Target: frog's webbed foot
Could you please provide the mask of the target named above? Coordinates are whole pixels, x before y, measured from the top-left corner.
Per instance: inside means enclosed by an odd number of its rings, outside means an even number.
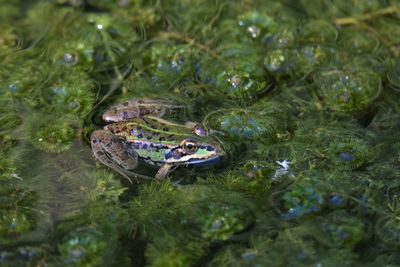
[[[129,171],[133,170],[137,167],[138,163],[138,156],[134,149],[130,149],[128,145],[108,131],[102,130],[98,130],[93,132],[91,136],[91,144],[94,155],[100,162],[111,168],[115,170],[130,180],[128,175]]]

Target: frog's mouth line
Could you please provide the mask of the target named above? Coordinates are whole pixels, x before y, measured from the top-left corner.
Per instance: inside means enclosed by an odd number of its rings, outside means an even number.
[[[167,163],[175,164],[180,165],[186,165],[207,166],[212,165],[217,163],[220,159],[221,155],[219,149],[206,150],[207,146],[202,146],[203,150],[209,152],[206,154],[187,154],[182,151],[182,148],[178,147],[176,149],[170,150],[167,154],[166,152],[164,162]],[[177,156],[178,157],[173,156],[174,152],[176,152]]]
[[[146,162],[151,165],[161,166],[167,163],[170,163],[176,165],[186,165],[184,166],[195,165],[201,167],[211,166],[216,164],[221,160],[221,156],[216,154],[208,158],[193,158],[186,160],[182,158],[182,159],[175,161],[159,161],[153,160],[149,157],[143,157],[139,156],[139,160],[140,159]]]
[[[218,163],[220,161],[221,157],[222,156],[216,155],[212,157],[207,159],[191,159],[183,164],[186,165],[191,165],[195,164],[197,166],[202,166],[200,167],[214,165]]]

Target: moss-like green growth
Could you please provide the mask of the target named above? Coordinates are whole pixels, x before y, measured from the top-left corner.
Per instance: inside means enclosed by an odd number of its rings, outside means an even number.
[[[62,114],[75,114],[80,118],[87,116],[91,109],[92,109],[94,97],[94,85],[90,78],[83,73],[78,71],[63,70],[63,75],[44,88],[42,94],[44,105],[48,110]]]
[[[35,228],[36,224],[35,212],[33,211],[34,205],[37,200],[37,196],[34,192],[26,190],[16,186],[12,186],[1,180],[2,186],[0,204],[1,209],[0,216],[0,231],[1,235],[0,242],[2,246],[15,242],[18,238],[27,233]]]
[[[286,175],[286,170],[282,169],[279,167],[273,166],[273,164],[261,161],[247,161],[239,164],[239,166],[229,173],[223,176],[217,176],[213,179],[209,179],[209,182],[213,183],[220,184],[226,188],[241,192],[244,192],[248,194],[254,194],[254,195],[266,193],[271,187],[274,180],[282,175]]]
[[[56,121],[52,117],[45,119],[42,117],[38,118],[35,118],[31,123],[29,136],[29,140],[35,148],[45,151],[50,152],[61,152],[67,150],[71,147],[76,132],[70,122],[68,122],[68,118],[63,118]]]
[[[208,213],[205,217],[199,218],[199,223],[203,225],[202,228],[202,236],[207,239],[216,240],[226,240],[230,238],[234,233],[243,230],[247,226],[245,221],[245,223],[240,222],[240,218],[246,217],[246,214],[242,214],[243,211],[225,205],[221,206],[217,206],[210,204],[206,211]]]
[[[0,180],[4,179],[8,179],[12,178],[15,174],[16,168],[14,162],[14,161],[10,156],[9,154],[2,152],[0,154],[0,171],[1,175],[0,176]]]
[[[352,139],[348,140],[339,141],[331,144],[328,151],[331,161],[340,168],[344,168],[348,167],[354,169],[358,168],[365,164],[373,158],[373,154],[372,150],[365,141],[358,139]]]
[[[304,0],[298,1],[232,0],[92,0],[10,1],[0,0],[0,192],[0,266],[11,266],[360,266],[398,266],[400,261],[397,251],[400,243],[399,213],[400,177],[400,75],[400,7],[396,1]],[[90,143],[91,132],[104,126],[101,116],[111,105],[135,98],[168,100],[186,107],[177,113],[168,111],[162,119],[188,125],[201,124],[224,151],[223,158],[218,165],[201,168],[182,166],[170,172],[166,181],[129,181],[107,167],[100,168],[92,154]],[[154,172],[146,159],[140,161],[139,170],[149,175]],[[133,153],[133,145],[121,139],[121,148]],[[110,159],[115,155],[107,152]]]
[[[283,197],[283,207],[287,210],[284,216],[288,219],[292,219],[300,217],[309,213],[316,212],[320,210],[323,203],[323,198],[315,189],[310,186],[298,186],[285,193]]]
[[[97,256],[101,255],[108,247],[107,241],[101,238],[102,234],[92,229],[80,228],[82,229],[77,229],[73,232],[64,237],[62,242],[58,246],[59,251],[63,260],[66,265],[77,266],[94,266],[100,264],[103,260]]]
[[[343,211],[331,212],[326,218],[324,218],[321,224],[322,232],[328,235],[329,240],[331,246],[344,247],[354,247],[358,243],[369,235],[369,229],[370,225],[368,225],[359,218],[350,216]]]
[[[370,103],[378,98],[381,91],[381,83],[379,78],[375,73],[367,71],[355,73],[351,73],[338,69],[334,69],[315,74],[314,80],[321,91],[321,97],[327,104],[329,108],[339,112],[354,113],[362,111],[368,108]]]
[[[21,265],[35,265],[35,264],[39,265],[49,257],[49,247],[45,245],[41,246],[33,246],[27,245],[25,246],[21,246],[14,248],[3,250],[1,254],[1,265],[7,267],[11,267]]]

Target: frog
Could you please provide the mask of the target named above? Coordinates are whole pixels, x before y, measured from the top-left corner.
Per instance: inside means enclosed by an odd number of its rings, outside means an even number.
[[[213,136],[212,132],[199,123],[189,121],[185,123],[180,123],[168,120],[163,117],[167,114],[172,115],[183,112],[186,107],[167,100],[157,99],[132,99],[111,107],[102,114],[102,119],[107,123],[103,128],[92,132],[90,140],[94,157],[103,164],[113,169],[132,182],[131,178],[139,178],[151,180],[165,180],[172,171],[181,166],[210,166],[219,162],[224,155],[221,145]],[[157,174],[153,177],[134,172],[140,162],[158,168]]]

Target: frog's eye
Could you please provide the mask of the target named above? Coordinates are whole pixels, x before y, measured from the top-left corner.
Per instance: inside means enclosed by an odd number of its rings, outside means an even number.
[[[180,146],[183,148],[184,152],[188,154],[192,154],[196,152],[198,148],[197,144],[194,140],[190,139],[185,139],[187,140],[183,140]]]

